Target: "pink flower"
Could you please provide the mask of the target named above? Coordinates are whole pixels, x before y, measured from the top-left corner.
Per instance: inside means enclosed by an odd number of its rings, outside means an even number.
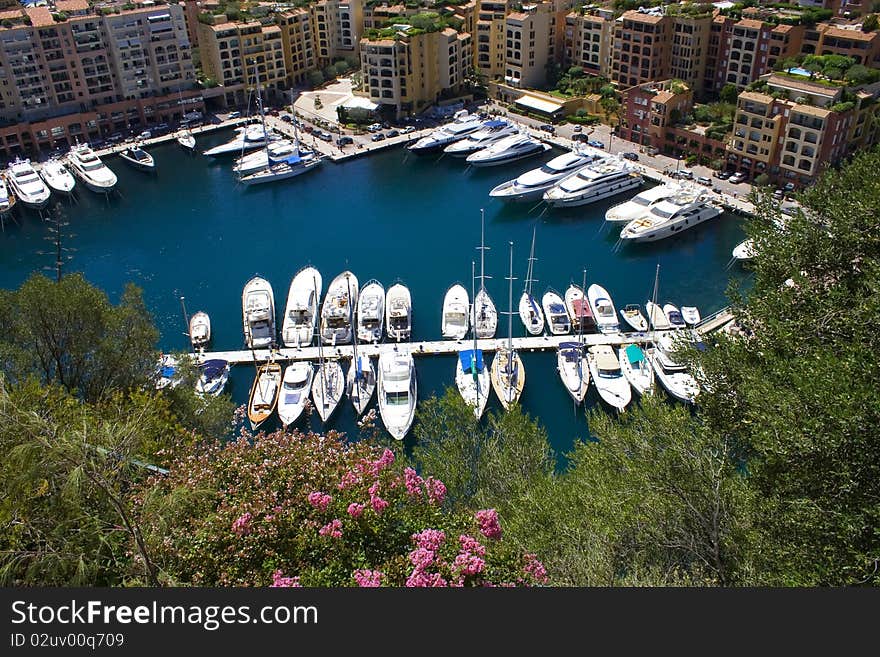
[[[488,538],[497,539],[501,538],[502,532],[495,509],[477,510],[475,517],[480,527],[481,533]]]
[[[467,552],[475,554],[479,556],[485,556],[486,551],[486,547],[482,545],[479,541],[468,535],[460,535],[459,539],[462,552]]]
[[[376,514],[379,515],[388,507],[389,503],[385,500],[377,496],[373,496],[370,500],[370,504]]]
[[[412,467],[407,467],[404,471],[405,485],[407,493],[410,497],[420,495],[422,491],[423,480]]]
[[[443,482],[432,477],[428,477],[425,481],[425,485],[429,500],[433,504],[440,505],[444,502],[447,491],[447,489]]]
[[[476,575],[482,572],[485,566],[485,562],[481,557],[470,554],[466,552],[462,552],[457,555],[453,565],[455,569],[459,571],[462,576],[471,576]]]
[[[361,483],[362,479],[361,475],[357,473],[350,471],[346,471],[343,475],[340,482],[336,487],[340,490],[344,490],[347,488]]]
[[[342,524],[339,519],[335,519],[319,529],[319,535],[324,536],[330,536],[333,538],[342,538]]]
[[[385,448],[382,454],[378,460],[374,462],[374,466],[376,469],[376,474],[385,468],[393,464],[395,460],[395,456],[393,452],[389,448]]]
[[[420,547],[409,553],[409,558],[412,564],[418,569],[423,569],[433,564],[435,556],[435,552],[424,547]]]
[[[332,496],[329,495],[322,492],[317,491],[309,494],[307,500],[315,508],[321,511],[325,511],[332,500]]]
[[[232,531],[239,536],[247,535],[250,531],[250,527],[252,516],[250,512],[246,512],[236,519],[232,524]]]
[[[436,552],[445,540],[445,534],[442,530],[426,529],[421,532],[412,535],[412,540],[416,542],[417,546],[431,551]]]
[[[378,495],[379,487],[380,487],[380,483],[381,482],[377,481],[372,484],[368,490],[369,496],[374,497]]]
[[[444,587],[448,586],[447,581],[438,573],[426,573],[417,569],[407,578],[406,583],[406,587]]]
[[[356,519],[361,517],[365,508],[363,504],[355,503],[353,502],[348,506],[347,511],[351,517]]]
[[[353,576],[359,587],[367,588],[368,587],[380,587],[383,574],[382,572],[377,570],[360,569],[353,572]]]
[[[546,583],[548,579],[546,570],[542,562],[538,560],[535,554],[528,553],[524,555],[526,563],[524,567],[524,573],[530,576],[535,581],[541,583]]]
[[[301,587],[300,581],[298,576],[292,577],[287,577],[283,576],[283,573],[280,569],[273,572],[273,582],[271,587]]]

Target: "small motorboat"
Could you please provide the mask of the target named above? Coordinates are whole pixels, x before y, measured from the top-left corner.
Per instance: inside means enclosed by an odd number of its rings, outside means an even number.
[[[635,331],[643,332],[648,330],[648,323],[642,312],[639,304],[627,304],[619,312],[624,321]]]
[[[282,376],[282,369],[280,364],[270,361],[259,366],[251,389],[248,406],[248,417],[254,432],[270,417],[277,406]]]
[[[203,311],[197,311],[191,318],[189,324],[189,334],[193,348],[197,349],[205,347],[211,341],[211,325],[209,315]]]
[[[566,291],[565,296],[565,300],[566,308],[571,318],[573,331],[578,332],[595,330],[596,324],[593,314],[582,288],[575,284],[571,284]]]
[[[596,323],[598,329],[603,333],[609,333],[618,332],[620,327],[614,305],[610,295],[605,288],[595,283],[590,285],[587,291],[588,298]]]
[[[359,295],[357,307],[357,339],[361,342],[370,343],[368,342],[379,343],[382,338],[385,315],[385,305],[386,295],[384,287],[377,280],[371,280],[364,286]]]
[[[364,412],[372,399],[377,383],[375,370],[369,357],[364,355],[358,355],[353,361],[348,371],[346,379],[346,391],[359,417]]]
[[[16,202],[16,197],[9,189],[6,183],[5,174],[0,173],[0,218],[4,218],[11,214]]]
[[[139,170],[154,173],[156,169],[154,157],[138,145],[134,145],[119,152],[119,156],[130,165]]]
[[[410,340],[412,324],[412,308],[411,295],[409,289],[401,283],[396,283],[388,289],[386,296],[386,331],[390,339],[400,342]]]
[[[381,353],[379,357],[378,392],[379,413],[387,430],[397,440],[403,440],[412,425],[417,402],[417,382],[414,361],[411,353],[407,351],[390,351]]]
[[[621,345],[618,355],[620,366],[624,376],[634,390],[640,395],[652,394],[654,381],[654,372],[651,364],[647,359],[645,354],[639,346],[634,344]]]
[[[596,345],[589,348],[589,365],[592,378],[601,399],[606,403],[619,411],[623,410],[630,402],[632,398],[632,390],[630,384],[623,374],[618,357],[610,345]]]
[[[571,320],[564,304],[563,298],[554,290],[550,288],[545,293],[542,298],[542,306],[551,335],[561,335],[568,334],[571,329]]]
[[[40,172],[40,176],[51,190],[60,194],[68,194],[72,193],[76,183],[74,176],[67,169],[59,158],[52,158],[41,165]]]
[[[300,361],[287,366],[285,369],[278,401],[278,415],[285,429],[296,421],[303,412],[311,390],[314,371],[310,362]]]
[[[443,304],[441,328],[443,338],[457,340],[463,339],[469,328],[469,300],[468,293],[462,285],[454,284],[447,290]]]
[[[195,385],[196,392],[200,395],[204,395],[217,396],[222,393],[228,380],[230,370],[230,366],[228,361],[221,359],[211,359],[199,364],[199,371],[200,375]]]
[[[691,306],[682,306],[680,309],[682,317],[689,327],[693,327],[701,321],[701,316],[697,307]]]
[[[158,390],[177,387],[181,381],[178,371],[176,358],[170,354],[163,354],[160,358],[156,373],[156,381],[155,388]]]
[[[755,247],[753,239],[749,238],[736,245],[732,251],[732,256],[735,260],[744,261],[753,259],[755,255]]]
[[[195,153],[196,141],[194,136],[190,130],[184,129],[177,133],[176,140],[179,146],[189,153]]]
[[[666,303],[663,307],[663,311],[666,316],[671,328],[675,329],[684,328],[686,327],[686,323],[681,313],[677,307],[671,303]]]

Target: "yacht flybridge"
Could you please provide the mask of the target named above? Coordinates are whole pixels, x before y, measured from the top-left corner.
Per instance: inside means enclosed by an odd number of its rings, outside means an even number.
[[[438,128],[407,147],[409,151],[418,154],[424,154],[436,152],[451,144],[461,140],[483,127],[484,122],[476,116],[472,116],[465,110],[461,110],[455,114],[453,121]]]
[[[505,120],[491,120],[484,123],[482,127],[465,138],[449,145],[444,148],[442,152],[458,157],[466,157],[508,136],[513,135],[519,132],[517,127]]]
[[[490,191],[490,197],[497,198],[506,201],[526,201],[539,200],[545,191],[567,176],[596,160],[596,156],[576,148],[576,149],[551,159],[540,167],[527,171],[516,178],[500,184]]]
[[[647,214],[631,221],[621,231],[620,238],[625,241],[634,242],[647,242],[660,240],[677,234],[722,214],[722,209],[711,203],[707,193],[695,190],[683,190],[676,195],[654,205]]]
[[[97,193],[110,193],[117,183],[117,176],[101,160],[87,144],[81,143],[75,145],[71,148],[67,157],[67,162],[73,174],[83,182],[88,189]]]
[[[572,207],[596,202],[635,188],[642,184],[642,178],[635,169],[622,159],[606,157],[582,168],[575,173],[565,178],[544,193],[543,198],[551,207]]]

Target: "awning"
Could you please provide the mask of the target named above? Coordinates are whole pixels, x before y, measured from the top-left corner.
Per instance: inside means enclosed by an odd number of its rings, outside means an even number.
[[[635,363],[644,360],[644,355],[641,349],[636,345],[629,345],[626,349],[626,354],[628,359],[631,363]]]
[[[341,104],[345,109],[364,109],[372,112],[378,109],[379,105],[362,96],[353,96]]]
[[[532,109],[547,114],[554,114],[563,111],[564,109],[563,105],[531,96],[525,95],[515,101],[516,105]]]

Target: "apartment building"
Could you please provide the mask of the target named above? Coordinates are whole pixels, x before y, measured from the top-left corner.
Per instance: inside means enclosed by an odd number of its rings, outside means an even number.
[[[367,91],[372,101],[392,108],[398,117],[410,112],[418,111],[437,101],[444,92],[461,88],[468,70],[472,65],[472,45],[470,35],[448,28],[433,32],[410,31],[409,26],[401,26],[393,37],[373,39],[363,38],[360,43],[361,64]]]
[[[358,46],[364,27],[364,13],[363,0],[317,0],[317,2],[309,7],[312,16],[317,52],[318,66],[323,67],[340,58],[358,56]]]
[[[489,80],[494,80],[503,77],[505,73],[505,53],[506,49],[505,26],[508,5],[507,1],[487,0],[478,0],[476,22],[474,65],[475,71]]]
[[[83,0],[59,0],[55,7],[59,20],[44,6],[0,13],[0,126],[0,153],[8,157],[25,151],[68,145],[78,138],[85,139],[155,122],[178,121],[186,111],[204,109],[201,93],[193,89],[195,75],[182,7],[177,5],[155,5],[127,10],[105,16],[99,15]]]
[[[614,23],[611,80],[624,89],[648,82],[670,78],[669,47],[671,43],[672,21],[658,12],[649,13],[632,10],[625,13]]]
[[[679,118],[689,113],[693,106],[693,91],[685,84],[678,80],[665,80],[665,81],[645,83],[628,88],[622,92],[622,114],[618,135],[624,139],[646,146],[662,147],[667,129],[675,124]]]
[[[588,14],[573,12],[565,16],[564,23],[563,58],[566,66],[581,66],[588,74],[606,77],[610,77],[612,44],[614,21],[613,11],[600,9]]]
[[[305,9],[292,9],[276,15],[276,20],[280,28],[283,46],[283,55],[286,71],[287,85],[300,85],[305,83],[307,72],[317,67],[317,59],[311,17],[309,11]]]
[[[536,88],[546,81],[547,64],[551,57],[550,48],[552,36],[551,28],[552,8],[548,2],[534,5],[524,5],[522,12],[512,12],[507,15],[505,23],[505,82],[514,87]]]
[[[862,32],[860,23],[829,22],[819,24],[805,31],[801,48],[802,54],[816,54],[820,55],[835,54],[852,58],[856,64],[860,64],[870,67],[880,66],[880,31]]]
[[[708,49],[713,17],[710,12],[695,15],[681,14],[671,16],[671,39],[669,47],[669,73],[670,77],[684,81],[691,90],[698,95],[702,94],[704,82]]]
[[[727,146],[728,165],[754,176],[764,173],[776,182],[791,182],[798,186],[810,185],[828,164],[834,164],[857,149],[875,144],[878,137],[874,119],[877,114],[876,100],[880,92],[880,83],[857,90],[852,96],[844,96],[844,89],[786,76],[770,74],[762,77],[766,84],[762,91],[746,91],[739,94],[733,132]]]

